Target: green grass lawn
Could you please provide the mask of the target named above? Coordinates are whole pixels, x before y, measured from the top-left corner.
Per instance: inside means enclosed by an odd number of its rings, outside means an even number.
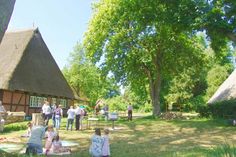
[[[226,147],[231,147],[236,142],[236,128],[232,126],[228,126],[225,121],[221,120],[200,119],[167,121],[158,119],[153,119],[147,116],[148,117],[139,118],[129,122],[123,119],[116,122],[115,123],[116,128],[110,132],[110,144],[112,157],[152,157],[157,156],[164,157],[187,156],[185,157],[218,156],[213,154],[216,152],[225,151],[221,149],[226,143]],[[90,142],[90,138],[93,133],[93,129],[80,131],[65,131],[65,120],[64,118],[61,131],[59,132],[62,140],[66,140],[78,142],[80,146],[72,147],[73,156],[89,157],[88,150]],[[5,133],[0,134],[0,137],[20,138],[20,143],[24,143],[27,141],[18,137],[26,131],[14,131],[12,132],[8,131]],[[106,123],[101,121],[100,125],[102,128],[107,127],[111,127],[111,122]]]

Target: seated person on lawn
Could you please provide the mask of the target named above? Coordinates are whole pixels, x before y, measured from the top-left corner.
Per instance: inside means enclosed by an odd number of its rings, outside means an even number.
[[[52,145],[52,149],[53,153],[69,153],[70,154],[71,153],[71,149],[69,148],[63,147],[61,142],[60,139],[59,135],[57,135],[53,140]]]
[[[22,137],[30,137],[31,136],[32,126],[33,126],[31,122],[28,122],[27,124],[28,130],[27,128],[27,133],[23,135],[20,136]]]

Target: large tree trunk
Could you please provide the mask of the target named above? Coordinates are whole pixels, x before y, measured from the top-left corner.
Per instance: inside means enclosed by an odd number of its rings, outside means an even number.
[[[10,20],[10,18],[12,14],[15,2],[15,0],[0,0],[0,44],[1,42],[1,41],[7,28],[8,24]]]
[[[160,109],[160,97],[161,81],[161,76],[159,72],[156,76],[156,78],[149,80],[150,92],[153,109],[153,116],[159,116],[161,112]]]

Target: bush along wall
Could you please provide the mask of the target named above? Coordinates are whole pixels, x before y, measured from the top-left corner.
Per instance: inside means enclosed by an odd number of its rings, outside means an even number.
[[[236,118],[236,100],[230,100],[226,101],[218,102],[217,103],[201,106],[198,107],[197,112],[199,112],[200,116],[203,117],[210,118],[208,117],[217,118]]]

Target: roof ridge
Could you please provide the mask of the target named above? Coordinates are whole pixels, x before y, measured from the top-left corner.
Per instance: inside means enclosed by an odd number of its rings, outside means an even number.
[[[6,34],[11,33],[23,32],[32,31],[38,31],[38,27],[33,27],[31,28],[24,28],[14,29],[10,29],[5,32]]]

